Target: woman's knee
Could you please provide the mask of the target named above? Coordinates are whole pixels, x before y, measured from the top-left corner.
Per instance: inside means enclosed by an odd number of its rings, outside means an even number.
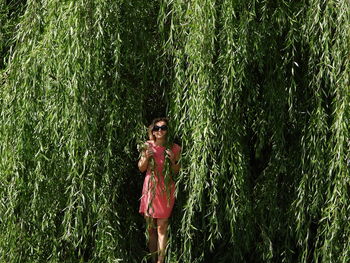
[[[156,220],[150,217],[145,217],[146,222],[147,226],[147,230],[150,235],[155,234],[157,233],[157,229]]]
[[[168,219],[158,219],[157,222],[157,230],[158,234],[164,234],[162,235],[166,234],[168,226]]]
[[[149,227],[147,230],[149,235],[152,236],[157,235],[157,228],[153,227]]]

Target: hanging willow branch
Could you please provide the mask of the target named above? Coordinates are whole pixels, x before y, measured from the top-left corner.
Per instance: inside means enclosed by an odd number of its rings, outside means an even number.
[[[136,132],[139,121],[139,110],[134,110],[137,104],[134,88],[125,91],[125,85],[118,77],[120,55],[120,2],[70,1],[66,2],[52,1],[41,3],[30,0],[18,30],[16,48],[8,68],[9,76],[3,91],[5,104],[2,109],[2,133],[7,140],[2,146],[3,157],[2,164],[2,179],[4,183],[1,188],[2,204],[11,199],[11,204],[2,207],[1,213],[5,215],[1,227],[1,260],[9,262],[34,260],[43,261],[77,261],[92,258],[98,261],[116,261],[130,257],[129,242],[125,237],[133,233],[120,230],[126,225],[135,226],[136,217],[120,218],[130,200],[123,195],[126,174],[133,168],[128,156],[128,143],[135,134],[124,127],[134,126]]]

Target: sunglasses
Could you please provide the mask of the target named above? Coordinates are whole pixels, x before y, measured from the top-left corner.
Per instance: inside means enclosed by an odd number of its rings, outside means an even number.
[[[158,131],[163,130],[161,131],[165,131],[169,128],[165,125],[159,126],[155,125],[152,130],[154,131]]]

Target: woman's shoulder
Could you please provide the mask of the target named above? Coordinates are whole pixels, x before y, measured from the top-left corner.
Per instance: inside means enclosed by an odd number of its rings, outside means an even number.
[[[181,146],[177,143],[174,142],[173,145],[173,147],[181,148]]]
[[[175,152],[179,152],[181,150],[181,146],[179,144],[175,143],[173,143],[172,147],[172,151]]]

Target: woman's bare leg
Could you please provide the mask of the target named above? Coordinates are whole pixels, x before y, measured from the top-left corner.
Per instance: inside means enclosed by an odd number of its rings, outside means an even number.
[[[152,262],[156,262],[157,260],[157,248],[158,236],[156,226],[156,219],[154,219],[150,217],[146,217],[147,229],[149,235],[148,246],[149,250],[152,255]]]
[[[158,259],[157,263],[163,263],[164,261],[167,243],[168,238],[167,237],[168,220],[167,218],[163,219],[162,218],[158,218],[157,221],[157,225],[158,243]]]

